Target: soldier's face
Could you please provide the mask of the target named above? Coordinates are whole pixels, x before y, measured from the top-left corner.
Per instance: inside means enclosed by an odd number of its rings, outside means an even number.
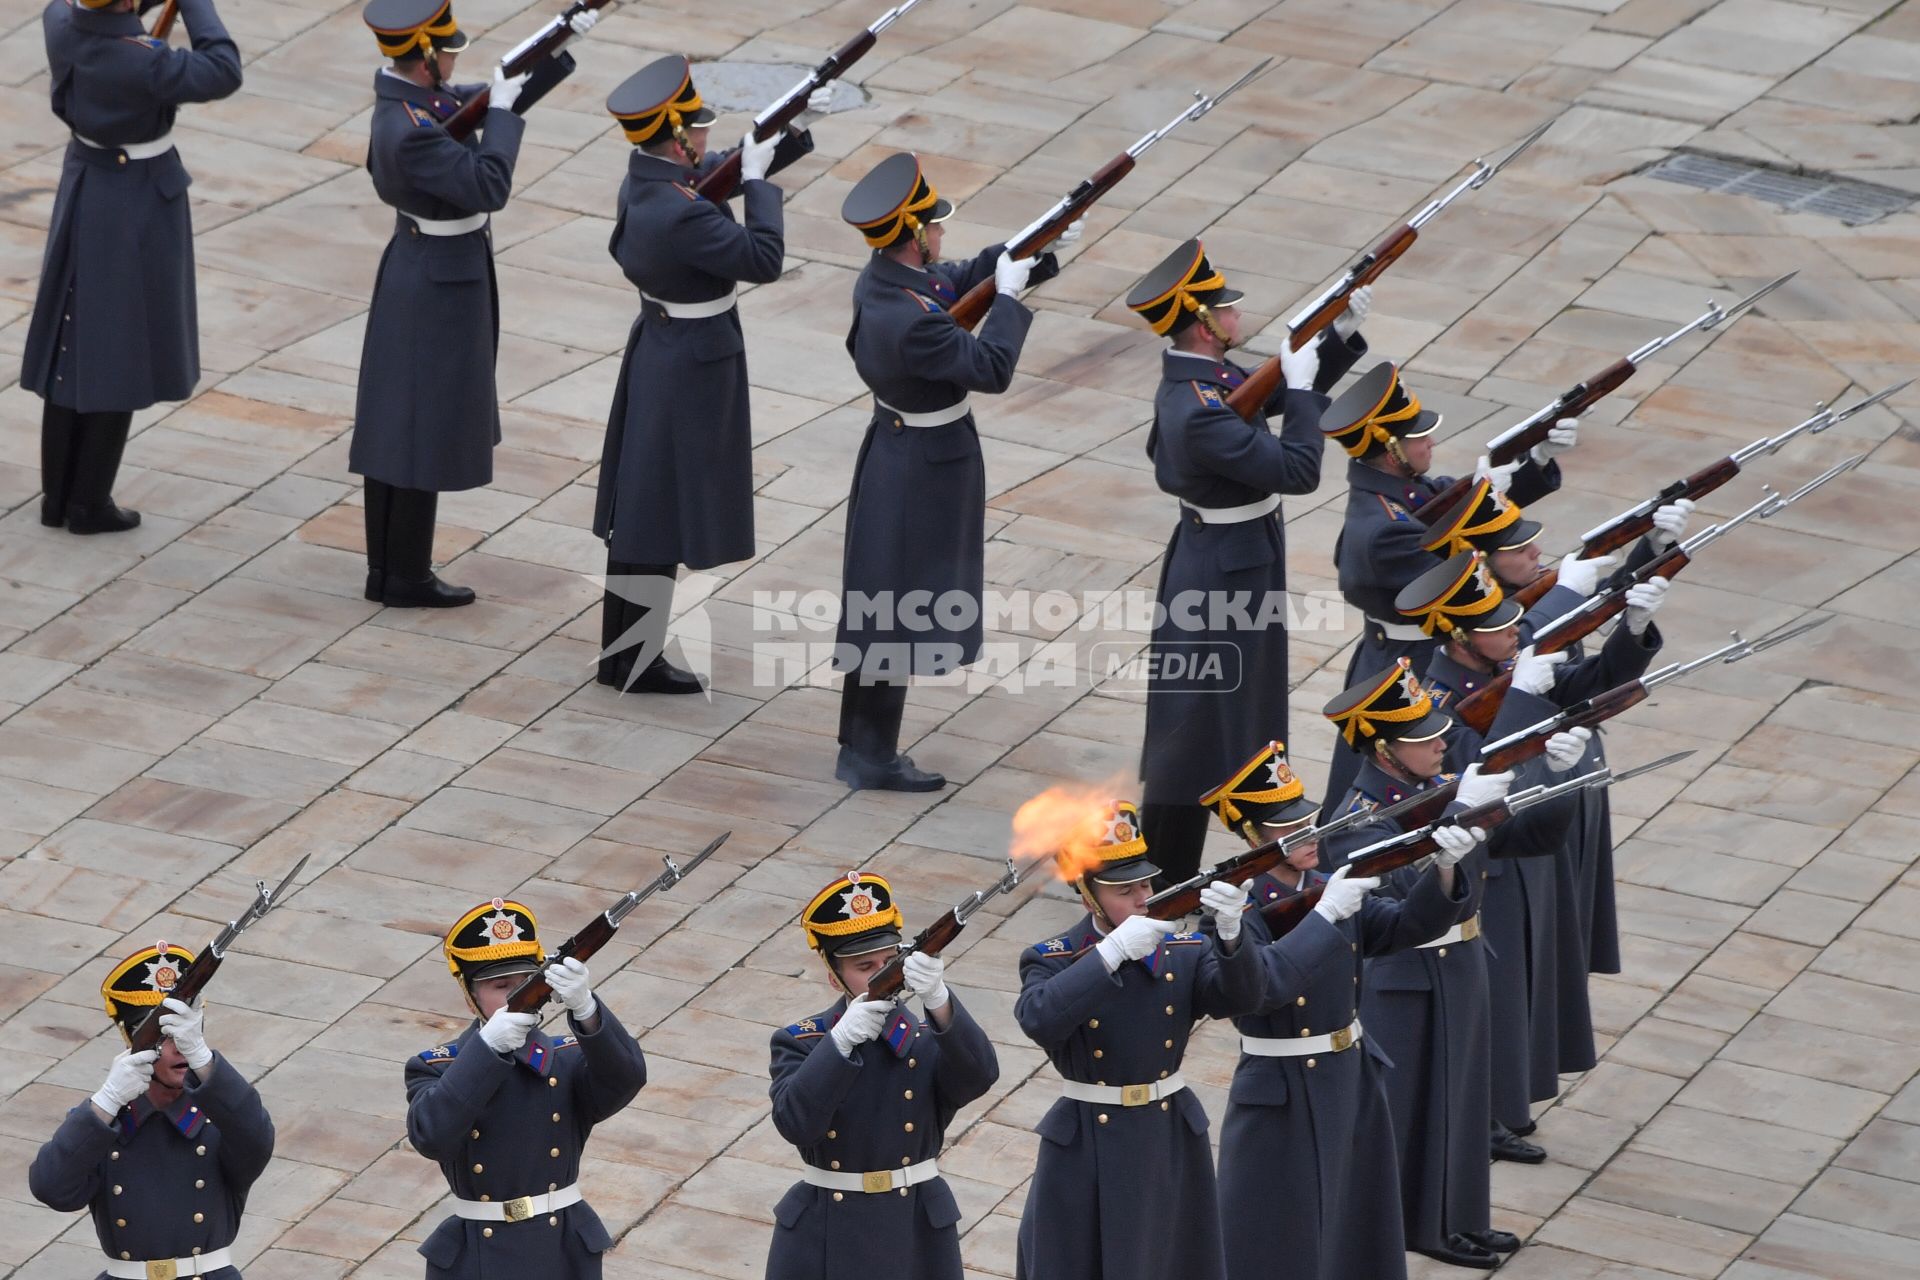
[[[438,65],[442,81],[451,81],[456,63],[459,56],[457,52],[439,52],[434,55]]]
[[[167,1089],[179,1089],[184,1086],[187,1067],[186,1060],[170,1038],[160,1042],[154,1066],[153,1082]]]
[[[940,260],[942,252],[944,235],[944,223],[932,223],[926,225],[924,229],[927,242],[927,261],[931,262]]]
[[[1519,629],[1517,624],[1494,631],[1478,631],[1471,633],[1470,645],[1480,657],[1489,662],[1498,664],[1513,660],[1519,649]]]
[[[1444,734],[1421,742],[1401,742],[1393,744],[1391,748],[1392,753],[1406,772],[1415,778],[1428,779],[1435,777],[1441,772],[1447,746]]]
[[[1540,549],[1535,541],[1522,547],[1493,551],[1488,558],[1488,565],[1497,581],[1504,589],[1513,590],[1530,584],[1540,573]]]
[[[1401,440],[1401,447],[1409,473],[1413,475],[1425,475],[1432,465],[1434,443],[1431,435]]]
[[[872,979],[896,954],[896,950],[888,949],[861,955],[837,959],[830,962],[850,1000],[866,994]]]
[[[1110,885],[1097,882],[1092,883],[1093,897],[1108,921],[1115,926],[1141,912],[1153,891],[1150,879],[1124,885]]]
[[[1296,871],[1304,873],[1317,867],[1319,850],[1318,841],[1307,841],[1290,849],[1286,859],[1287,865]]]
[[[472,989],[472,994],[482,1020],[489,1018],[503,1006],[510,995],[524,980],[524,975],[506,975],[474,982]]]

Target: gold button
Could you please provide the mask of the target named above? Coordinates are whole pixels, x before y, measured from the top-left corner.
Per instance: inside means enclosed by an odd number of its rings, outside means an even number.
[[[1103,1058],[1104,1054],[1103,1050],[1096,1048],[1093,1052],[1093,1056],[1097,1059]]]
[[[550,1215],[548,1220],[550,1226],[558,1226],[558,1220],[557,1215]]]
[[[1169,971],[1165,976],[1165,981],[1172,983],[1175,979],[1175,974]]]
[[[832,1198],[834,1202],[840,1202],[844,1200],[844,1195],[840,1192],[836,1191],[832,1193]]]
[[[128,1222],[123,1218],[116,1219],[116,1226],[120,1228],[125,1228]]]
[[[1308,1058],[1305,1065],[1309,1068],[1313,1068],[1317,1066],[1317,1061],[1313,1058]]]
[[[1097,1122],[1103,1125],[1109,1123],[1109,1116],[1105,1113],[1101,1113],[1097,1115]]]
[[[1170,1102],[1164,1100],[1159,1104],[1164,1113],[1170,1109]]]
[[[910,1089],[904,1090],[904,1099],[909,1101],[913,1099],[914,1095],[913,1091]]]
[[[1304,1026],[1299,1030],[1299,1035],[1304,1038],[1310,1035],[1310,1029]]]
[[[193,1216],[193,1220],[196,1224],[204,1222],[204,1214],[200,1212],[196,1212]]]
[[[112,1194],[119,1195],[123,1193],[123,1187],[117,1183],[112,1189]]]
[[[837,1138],[837,1131],[833,1129],[829,1129],[826,1135],[829,1140]]]
[[[911,1057],[907,1060],[907,1064],[910,1069],[917,1066],[917,1059]]]
[[[191,1251],[193,1256],[199,1256],[202,1252],[202,1248],[199,1246],[195,1246]]]
[[[484,1228],[482,1233],[484,1238],[490,1238],[493,1234],[493,1228],[489,1226]]]
[[[1306,1003],[1306,997],[1302,995],[1296,998],[1296,1005],[1303,1007]]]
[[[548,1084],[549,1088],[557,1088],[559,1083],[556,1077],[548,1077]]]
[[[1165,1008],[1165,1013],[1170,1016],[1175,1013],[1175,1006],[1171,1005],[1167,1005]]]
[[[471,1171],[477,1174],[484,1172],[484,1165],[480,1163],[474,1163]]]
[[[477,1128],[470,1131],[470,1138],[476,1140],[480,1138],[481,1134]]]
[[[1445,957],[1448,953],[1448,948],[1444,947],[1441,947],[1437,949],[1438,951],[1438,956]]]
[[[911,1156],[903,1156],[901,1162],[902,1166],[907,1166],[912,1163]]]
[[[549,1182],[548,1191],[552,1192],[558,1189],[557,1183]]]
[[[561,1114],[558,1112],[554,1112],[551,1116],[552,1122],[558,1123],[561,1119]]]
[[[837,1160],[830,1160],[830,1168],[833,1170],[839,1170],[841,1166],[840,1162]]]
[[[116,1161],[121,1158],[121,1152],[116,1149],[110,1153],[110,1159]]]
[[[1164,1047],[1171,1050],[1174,1046],[1174,1042],[1171,1038],[1164,1041]]]
[[[204,1179],[197,1179],[195,1182],[195,1189],[204,1189],[205,1185]]]
[[[550,1148],[550,1157],[554,1158],[558,1158],[562,1151],[557,1147]]]
[[[131,1256],[130,1252],[122,1251],[120,1255],[121,1259],[125,1260],[129,1260]]]
[[[1164,1079],[1168,1077],[1169,1073],[1166,1069],[1159,1072],[1159,1078]]]
[[[902,1197],[906,1197],[908,1194],[908,1189],[904,1187],[898,1189],[898,1194]]]
[[[127,155],[122,151],[117,158],[117,162],[122,165],[127,163],[128,159]]]
[[[490,1194],[482,1194],[479,1199],[483,1202],[490,1202],[491,1198]]]
[[[196,1156],[204,1157],[207,1149],[204,1145],[196,1146]]]
[[[909,1121],[904,1123],[904,1131],[910,1133],[914,1131],[914,1126],[913,1122]]]
[[[1088,1025],[1090,1029],[1098,1030],[1100,1023],[1099,1019],[1095,1018],[1090,1020]]]

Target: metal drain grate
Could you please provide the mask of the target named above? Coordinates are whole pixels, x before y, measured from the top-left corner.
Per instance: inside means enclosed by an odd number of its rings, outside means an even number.
[[[1649,170],[1652,177],[1718,193],[1747,196],[1800,212],[1808,212],[1836,218],[1850,225],[1863,225],[1907,208],[1919,197],[1914,193],[1824,174],[1797,174],[1761,167],[1747,162],[1693,153],[1676,153]]]

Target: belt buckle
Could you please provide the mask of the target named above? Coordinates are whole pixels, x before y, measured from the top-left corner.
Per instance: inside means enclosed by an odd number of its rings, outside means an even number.
[[[1147,1105],[1153,1101],[1153,1084],[1135,1084],[1121,1086],[1121,1106],[1129,1108]]]
[[[531,1217],[533,1213],[533,1198],[529,1196],[522,1196],[503,1202],[502,1207],[504,1219],[509,1222],[519,1222]]]
[[[178,1280],[178,1263],[176,1259],[169,1258],[148,1261],[144,1264],[147,1280]]]
[[[1479,916],[1477,914],[1461,925],[1461,940],[1471,940],[1480,936],[1481,929]]]
[[[861,1190],[867,1194],[883,1194],[892,1190],[893,1173],[889,1169],[862,1173],[861,1178]]]
[[[1353,1044],[1354,1038],[1352,1027],[1348,1026],[1335,1031],[1330,1038],[1332,1052],[1343,1052]]]

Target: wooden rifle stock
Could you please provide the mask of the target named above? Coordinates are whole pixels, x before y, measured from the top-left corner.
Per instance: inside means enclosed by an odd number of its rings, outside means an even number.
[[[170,32],[178,17],[178,0],[167,0],[149,33],[152,38],[164,41],[169,37]]]
[[[765,142],[790,125],[806,108],[807,101],[812,92],[831,81],[839,78],[856,62],[874,47],[878,38],[873,29],[864,29],[837,50],[815,70],[805,84],[794,89],[754,124],[753,138]],[[696,192],[710,201],[719,202],[729,198],[740,189],[741,150],[736,146],[694,184]]]
[[[598,914],[586,926],[563,942],[547,959],[549,966],[567,958],[585,961],[611,941],[617,929],[609,920],[606,913]],[[505,1007],[514,1012],[538,1012],[553,996],[552,990],[543,972],[531,975],[509,995]]]
[[[1586,558],[1613,553],[1626,547],[1653,530],[1653,512],[1660,506],[1683,499],[1696,499],[1719,488],[1733,479],[1741,471],[1741,465],[1729,455],[1713,464],[1665,487],[1643,513],[1620,518],[1604,526],[1583,542],[1580,555]]]
[[[1594,404],[1618,388],[1636,372],[1636,365],[1622,357],[1592,378],[1582,382],[1561,395],[1533,426],[1489,447],[1487,454],[1490,465],[1505,466],[1524,458],[1534,446],[1544,441],[1561,417],[1580,417]],[[1463,499],[1477,482],[1470,474],[1457,479],[1417,509],[1416,515],[1429,526],[1437,522],[1452,504]]]
[[[1057,214],[1007,246],[1006,253],[1013,259],[1031,258],[1044,251],[1077,219],[1132,171],[1137,163],[1133,155],[1122,152],[1097,171],[1069,196]],[[990,275],[971,288],[949,308],[949,313],[961,328],[971,331],[984,319],[997,293],[996,280]]]
[[[870,999],[885,1000],[896,998],[905,985],[904,963],[908,956],[915,953],[938,957],[959,936],[964,927],[952,908],[918,933],[908,947],[901,950],[869,981],[867,995]]]
[[[1410,248],[1419,234],[1410,224],[1402,223],[1391,231],[1350,267],[1344,284],[1300,324],[1291,328],[1287,342],[1289,350],[1300,351],[1346,311],[1351,293],[1375,280]],[[1257,367],[1242,384],[1228,394],[1227,403],[1244,421],[1253,422],[1282,383],[1280,357],[1276,354]]]
[[[192,1006],[223,961],[211,946],[201,950],[178,977],[173,987],[164,994],[166,998],[180,1000]],[[129,1035],[130,1048],[135,1052],[155,1049],[163,1038],[159,1028],[159,1018],[165,1010],[154,1005]]]
[[[1436,851],[1439,846],[1429,831],[1357,858],[1348,864],[1351,878],[1383,876],[1408,866]],[[1261,908],[1262,916],[1274,938],[1282,937],[1302,922],[1320,900],[1325,885],[1316,885],[1288,897],[1277,899]],[[1512,814],[1502,798],[1470,809],[1450,820],[1450,825],[1488,830],[1506,821]]]
[[[1479,761],[1483,772],[1503,772],[1544,754],[1546,742],[1553,734],[1579,727],[1593,728],[1637,705],[1649,696],[1649,691],[1641,681],[1636,680],[1605,692],[1565,710],[1554,719],[1551,726],[1496,751]]]

